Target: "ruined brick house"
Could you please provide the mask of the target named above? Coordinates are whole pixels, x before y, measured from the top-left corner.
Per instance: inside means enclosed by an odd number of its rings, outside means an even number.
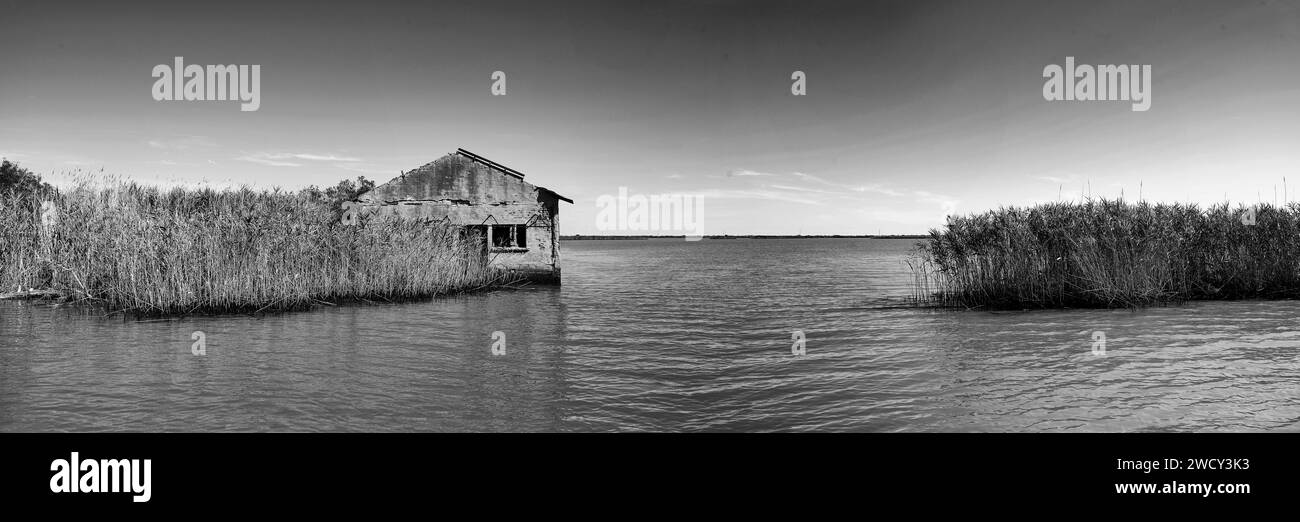
[[[467,234],[483,238],[490,265],[513,271],[517,275],[534,281],[560,283],[558,212],[560,200],[572,204],[572,200],[546,188],[536,186],[524,181],[524,174],[462,149],[432,162],[407,172],[361,195],[358,199],[364,215],[396,215],[442,221],[465,227]]]

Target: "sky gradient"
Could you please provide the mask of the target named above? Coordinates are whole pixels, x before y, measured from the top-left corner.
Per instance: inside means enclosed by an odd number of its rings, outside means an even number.
[[[563,233],[594,234],[600,195],[685,193],[703,195],[706,232],[714,234],[921,234],[950,214],[1091,195],[1203,203],[1295,199],[1300,170],[1300,2],[930,2],[438,2],[413,6],[379,3],[217,3],[181,8],[175,1],[126,5],[0,1],[7,28],[0,33],[0,154],[61,184],[81,170],[117,174],[148,183],[304,187],[362,175],[382,182],[461,147],[526,173],[528,180],[576,200],[560,209]],[[1151,110],[1133,113],[1128,102],[1049,102],[1042,98],[1043,68],[1069,56],[1081,64],[1150,64],[1153,71]],[[179,55],[189,64],[261,64],[261,107],[242,113],[236,102],[153,101],[151,69]],[[491,75],[497,69],[507,74],[507,96],[491,96]],[[797,69],[807,74],[807,96],[791,96],[791,75]]]

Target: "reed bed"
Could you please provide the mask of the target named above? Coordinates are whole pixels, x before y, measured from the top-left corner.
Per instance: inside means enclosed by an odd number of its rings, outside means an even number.
[[[1262,204],[1249,208],[1219,204],[1204,209],[1188,204],[1131,203],[1118,200],[1089,200],[1080,202],[1042,204],[1028,208],[1002,208],[976,215],[949,216],[943,230],[932,230],[908,262],[915,278],[914,297],[920,304],[988,309],[1089,307],[1094,308],[1136,307],[1189,300],[1216,299],[1275,299],[1300,297],[1300,203],[1281,206]],[[1254,224],[1243,223],[1243,214],[1253,209]]]
[[[372,218],[352,226],[342,224],[338,209],[312,194],[260,190],[164,189],[115,180],[82,180],[70,190],[52,194],[0,194],[0,292],[48,289],[70,299],[103,305],[111,311],[167,315],[196,313],[279,311],[349,300],[392,300],[418,298],[477,289],[504,282],[501,273],[488,267],[479,238],[466,237],[458,227],[399,218]]]

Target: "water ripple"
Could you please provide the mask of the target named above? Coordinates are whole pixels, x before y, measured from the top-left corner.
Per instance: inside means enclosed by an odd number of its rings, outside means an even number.
[[[262,317],[205,317],[143,322],[109,319],[34,303],[0,302],[0,431],[849,431],[1293,431],[1300,428],[1300,331],[1298,302],[1213,302],[1135,311],[1082,310],[1015,312],[934,311],[905,308],[910,278],[901,261],[911,247],[909,240],[582,241],[564,243],[565,286],[439,299],[420,303],[341,307]],[[206,332],[207,356],[190,354],[193,331]],[[507,333],[506,356],[491,355],[493,331]],[[807,355],[791,356],[792,331],[806,335]],[[1105,332],[1105,355],[1093,355],[1093,332]]]

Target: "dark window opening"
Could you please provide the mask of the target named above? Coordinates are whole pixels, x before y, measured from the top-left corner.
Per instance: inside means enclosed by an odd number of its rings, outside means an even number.
[[[464,227],[462,238],[472,241],[478,242],[481,244],[485,244],[488,236],[488,227],[484,225],[472,225]]]
[[[527,245],[526,233],[527,235],[527,225],[492,225],[490,231],[491,244],[493,249],[508,250],[527,250]]]

